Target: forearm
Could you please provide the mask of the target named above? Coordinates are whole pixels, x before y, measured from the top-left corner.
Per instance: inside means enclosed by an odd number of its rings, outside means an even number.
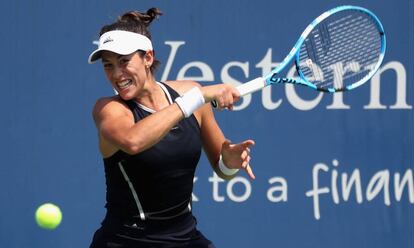
[[[162,110],[152,114],[145,118],[137,122],[125,131],[123,140],[119,142],[120,148],[126,152],[130,154],[136,154],[141,152],[149,148],[159,142],[178,122],[184,118],[183,114],[177,104],[173,104],[168,107]]]

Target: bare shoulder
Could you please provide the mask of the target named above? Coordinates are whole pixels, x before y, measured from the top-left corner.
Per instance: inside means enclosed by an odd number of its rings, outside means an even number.
[[[165,83],[176,91],[181,95],[185,93],[187,91],[194,87],[202,87],[199,83],[194,81],[188,80],[178,80],[174,81],[166,81]]]
[[[97,100],[94,106],[92,113],[95,122],[97,122],[103,118],[108,115],[125,114],[128,112],[128,107],[123,103],[119,97],[120,96],[113,96],[111,97],[103,97]]]

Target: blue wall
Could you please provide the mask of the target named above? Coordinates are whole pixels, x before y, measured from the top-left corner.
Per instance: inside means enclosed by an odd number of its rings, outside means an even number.
[[[194,79],[206,85],[215,82],[244,82],[265,73],[273,64],[281,61],[308,23],[322,12],[338,5],[351,4],[363,6],[375,12],[383,22],[387,34],[388,48],[380,73],[369,83],[350,93],[334,95],[321,95],[308,89],[288,86],[276,86],[244,98],[235,112],[217,112],[216,116],[227,137],[235,142],[251,137],[255,142],[252,164],[258,179],[251,181],[242,173],[231,182],[217,181],[204,156],[198,168],[194,192],[194,211],[202,231],[220,247],[395,247],[406,248],[414,246],[414,191],[413,180],[414,154],[413,76],[414,70],[414,2],[409,0],[343,1],[217,1],[184,0],[180,1],[61,1],[41,0],[35,1],[8,0],[0,2],[2,27],[0,42],[2,49],[0,77],[3,93],[0,99],[1,122],[0,211],[0,247],[87,247],[104,214],[105,185],[102,162],[98,152],[96,132],[91,116],[91,110],[97,98],[113,94],[100,65],[87,65],[87,55],[96,47],[93,43],[101,26],[111,22],[121,13],[133,9],[144,10],[155,5],[166,13],[152,25],[153,39],[157,57],[164,63],[158,73],[158,80],[182,78]],[[47,231],[39,228],[33,220],[36,207],[45,202],[52,202],[60,206],[63,212],[63,222],[55,231]],[[360,182],[348,192],[342,188],[352,175]],[[326,193],[316,194],[316,189],[324,189]]]

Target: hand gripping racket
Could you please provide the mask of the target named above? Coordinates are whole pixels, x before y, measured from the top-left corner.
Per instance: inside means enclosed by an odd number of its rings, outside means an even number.
[[[380,66],[383,60],[386,48],[386,41],[383,27],[379,19],[369,10],[355,6],[339,6],[323,13],[312,22],[304,31],[292,49],[280,64],[264,77],[260,77],[238,86],[237,89],[242,96],[252,93],[270,85],[282,83],[289,83],[307,86],[318,91],[328,92],[332,93],[351,90],[365,83],[373,76]],[[294,60],[298,77],[294,78],[281,77],[280,72],[287,67],[292,60]],[[217,102],[213,101],[212,105],[217,108]]]

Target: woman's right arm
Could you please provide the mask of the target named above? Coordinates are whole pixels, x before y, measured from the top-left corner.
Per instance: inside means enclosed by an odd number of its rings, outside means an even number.
[[[152,146],[162,139],[183,117],[183,113],[177,104],[173,104],[135,123],[133,114],[125,104],[115,98],[103,98],[98,100],[93,110],[93,117],[99,133],[100,139],[100,145],[101,151],[105,157],[112,154],[120,149],[129,154],[136,154],[145,150]]]
[[[126,105],[116,97],[109,97],[98,100],[93,110],[93,116],[99,133],[100,141],[100,149],[104,157],[111,155],[120,149],[129,154],[136,154],[149,148],[159,142],[178,122],[184,118],[183,112],[177,103],[172,104],[165,108],[150,115],[135,123],[134,118],[132,113]],[[212,101],[213,99],[217,101],[219,107],[232,109],[233,103],[239,99],[239,95],[237,91],[234,87],[223,84],[202,87],[202,94],[206,102]],[[199,87],[197,84],[192,87]]]

